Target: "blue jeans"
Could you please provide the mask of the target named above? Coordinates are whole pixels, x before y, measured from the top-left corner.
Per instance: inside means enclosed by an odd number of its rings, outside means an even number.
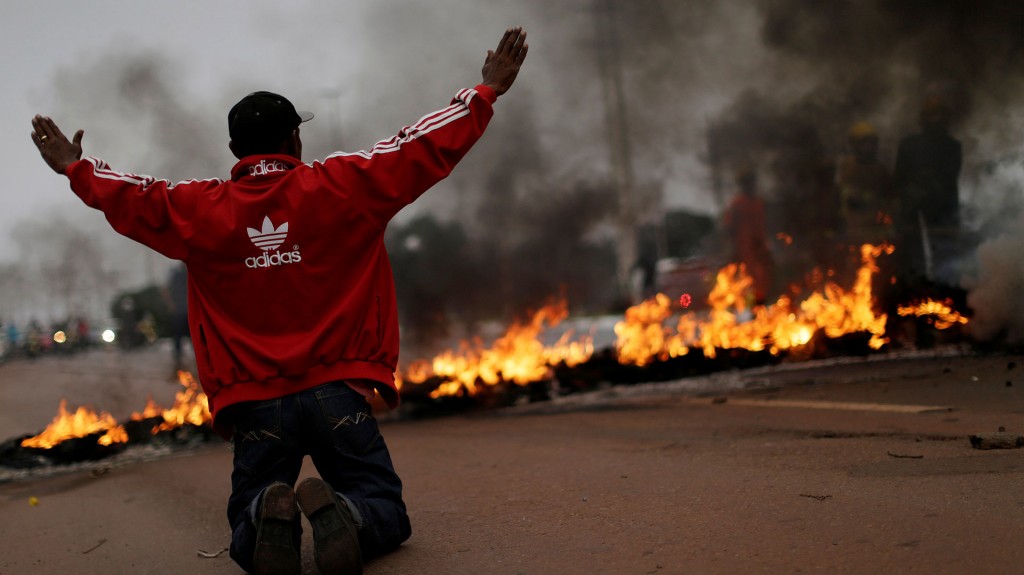
[[[340,380],[277,399],[236,404],[223,414],[234,426],[234,467],[232,475],[232,491],[228,504],[228,518],[232,531],[231,556],[245,571],[252,572],[257,530],[252,522],[252,512],[258,508],[258,499],[266,487],[277,480],[294,487],[305,455],[310,456],[319,474],[349,505],[357,524],[361,550],[365,560],[395,549],[411,535],[411,527],[401,495],[402,485],[395,471],[387,448],[367,399]],[[296,521],[296,538],[301,533]]]

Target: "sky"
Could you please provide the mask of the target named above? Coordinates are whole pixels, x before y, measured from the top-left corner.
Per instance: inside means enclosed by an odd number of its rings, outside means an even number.
[[[53,109],[61,97],[54,93],[55,81],[63,75],[96,59],[98,54],[150,50],[174,55],[174,59],[188,63],[188,75],[183,80],[183,94],[203,93],[202,85],[222,83],[231,63],[211,56],[234,50],[233,46],[245,45],[259,59],[268,58],[273,50],[262,41],[257,19],[252,16],[272,4],[264,2],[129,2],[103,1],[86,3],[45,1],[38,2],[5,2],[0,45],[8,56],[1,65],[9,87],[2,95],[0,122],[0,149],[7,165],[4,210],[0,220],[6,230],[14,222],[58,207],[73,206],[76,199],[71,195],[64,179],[53,174],[40,160],[28,137],[31,130],[30,119],[36,113],[53,116],[69,135],[78,127],[93,129],[88,117],[60,117]],[[91,134],[87,134],[85,144],[86,154],[104,155],[93,145]],[[273,55],[270,60],[276,68],[284,67],[282,55]],[[112,127],[130,135],[131,126]],[[195,16],[201,8],[202,17]]]

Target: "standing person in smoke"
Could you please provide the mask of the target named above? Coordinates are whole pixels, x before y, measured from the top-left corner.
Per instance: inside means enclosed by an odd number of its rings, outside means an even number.
[[[896,222],[897,252],[902,271],[913,284],[925,279],[953,285],[957,280],[954,266],[959,236],[960,218],[958,183],[962,161],[962,147],[960,142],[948,134],[951,109],[945,100],[937,96],[931,96],[924,101],[920,114],[921,132],[904,138],[899,145],[894,172],[894,183],[898,194],[899,212]]]
[[[774,261],[768,246],[765,209],[764,200],[757,195],[757,177],[753,168],[745,168],[737,171],[736,182],[738,192],[723,213],[722,224],[730,243],[730,261],[742,264],[753,280],[755,304],[765,303],[774,278]]]
[[[299,113],[285,97],[267,92],[253,92],[237,103],[228,113],[230,148],[238,160],[228,181],[216,179],[177,183],[114,171],[98,158],[82,158],[82,130],[69,141],[49,117],[35,116],[31,137],[48,166],[69,178],[72,190],[88,205],[103,211],[115,230],[187,265],[189,319],[200,381],[209,400],[215,430],[234,444],[234,468],[227,515],[232,529],[231,556],[245,571],[261,574],[300,573],[300,508],[312,525],[316,564],[322,573],[361,573],[363,560],[395,549],[412,534],[399,480],[367,400],[379,392],[392,408],[399,402],[393,375],[397,366],[399,337],[394,285],[383,241],[386,224],[402,209],[447,175],[481,136],[493,114],[493,102],[511,87],[529,50],[521,27],[507,30],[494,51],[487,51],[480,85],[459,91],[451,104],[364,152],[332,154],[322,161],[302,164],[299,125],[313,116]],[[310,455],[322,478],[307,478],[293,491],[305,455]]]
[[[170,272],[166,289],[166,299],[170,312],[171,331],[173,347],[172,345],[173,375],[184,368],[183,339],[188,335],[188,300],[187,296],[188,284],[187,270],[184,264],[177,264]]]
[[[892,184],[892,173],[878,159],[878,135],[874,127],[866,122],[859,122],[851,127],[848,136],[848,154],[840,158],[835,181],[839,189],[845,243],[854,247],[867,243],[877,244],[893,240],[893,218],[897,204]]]
[[[843,236],[848,255],[843,271],[843,283],[850,286],[855,279],[855,274],[861,263],[860,247],[864,244],[878,245],[895,241],[893,219],[898,205],[893,187],[891,171],[878,160],[879,137],[873,125],[862,120],[851,127],[848,134],[848,154],[839,159],[836,177],[836,184],[839,190],[843,225]],[[891,258],[885,258],[877,264],[882,270],[875,275],[874,292],[884,302],[888,301],[889,279],[893,272]]]

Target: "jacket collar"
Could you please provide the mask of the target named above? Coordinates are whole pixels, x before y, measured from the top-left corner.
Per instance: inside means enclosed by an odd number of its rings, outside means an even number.
[[[302,164],[301,160],[291,156],[278,154],[265,154],[248,156],[239,161],[231,170],[231,181],[237,181],[245,177],[263,178],[268,177],[277,177]]]

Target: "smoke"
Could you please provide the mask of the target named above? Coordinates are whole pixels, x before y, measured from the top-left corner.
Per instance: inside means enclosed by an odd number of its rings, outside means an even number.
[[[114,49],[59,73],[55,78],[51,114],[67,135],[84,128],[83,154],[101,157],[118,170],[176,180],[222,176],[227,152],[222,124],[211,126],[203,99],[186,91],[178,80],[180,69],[174,61],[151,52],[137,51],[129,53]],[[116,292],[134,287],[164,283],[171,261],[111,231],[103,215],[80,204],[71,203],[12,225],[10,234],[18,248],[16,261],[6,264],[13,280],[3,282],[3,293],[19,304],[11,314],[21,323],[32,317],[57,320],[81,313],[98,319],[108,315],[109,301]]]
[[[1022,153],[1012,126],[1024,119],[1023,4],[990,0],[886,0],[814,2],[808,0],[706,1],[536,0],[499,4],[455,0],[378,2],[267,8],[257,22],[266,32],[255,66],[241,65],[219,83],[189,88],[189,64],[163,55],[112,50],[63,73],[55,82],[59,116],[86,122],[86,153],[98,153],[118,168],[174,179],[223,176],[234,160],[227,151],[223,112],[243,94],[256,89],[275,89],[318,116],[302,130],[308,159],[339,150],[364,149],[445,103],[457,89],[477,83],[484,55],[508,25],[524,25],[532,49],[516,86],[498,102],[490,130],[449,179],[398,216],[397,227],[426,215],[464,230],[470,261],[488,261],[477,253],[488,252],[505,273],[463,275],[465,291],[495,291],[496,309],[535,303],[566,282],[589,303],[603,299],[578,286],[614,283],[591,270],[606,270],[615,206],[604,83],[609,49],[614,49],[621,76],[631,166],[636,189],[652,191],[639,199],[641,217],[654,221],[669,207],[716,215],[730,195],[729,178],[737,168],[754,166],[771,207],[774,230],[798,236],[827,209],[812,202],[826,193],[849,126],[862,119],[873,123],[881,136],[882,162],[891,166],[898,139],[916,130],[919,105],[927,94],[941,94],[955,107],[954,135],[964,142],[965,161],[961,192],[967,225],[977,232],[1014,219],[1021,207]],[[103,248],[124,278],[156,265],[141,263],[138,249]],[[566,258],[587,272],[569,273]],[[507,285],[489,285],[487,278],[500,277]],[[610,11],[612,28],[600,24]]]
[[[1016,229],[981,245],[977,251],[978,268],[976,277],[969,277],[965,282],[968,291],[968,304],[975,312],[970,324],[971,333],[975,338],[986,341],[1002,337],[1014,344],[1024,342],[1024,300],[1020,297],[1024,289],[1024,264],[1019,256],[1024,247],[1024,233],[1021,229],[1023,220],[1017,222]]]
[[[881,137],[883,164],[891,166],[899,139],[917,130],[918,110],[926,97],[939,96],[952,107],[952,135],[963,142],[965,158],[960,190],[964,227],[964,253],[975,254],[958,262],[972,292],[970,302],[979,323],[976,334],[985,338],[1002,331],[1015,334],[1018,270],[1010,263],[1019,244],[1014,234],[986,242],[985,237],[1009,223],[1020,226],[1022,167],[1019,139],[1005,127],[1021,121],[1024,40],[1019,33],[1024,20],[1024,5],[992,1],[842,1],[819,3],[800,0],[767,0],[757,3],[759,35],[765,55],[763,70],[772,80],[765,85],[762,74],[753,76],[744,92],[733,98],[711,122],[711,169],[724,178],[737,168],[753,166],[763,175],[763,192],[771,201],[774,227],[791,234],[804,253],[795,257],[817,264],[834,265],[833,254],[813,250],[829,240],[827,215],[834,212],[834,190],[829,179],[849,125],[864,120],[873,123]]]

